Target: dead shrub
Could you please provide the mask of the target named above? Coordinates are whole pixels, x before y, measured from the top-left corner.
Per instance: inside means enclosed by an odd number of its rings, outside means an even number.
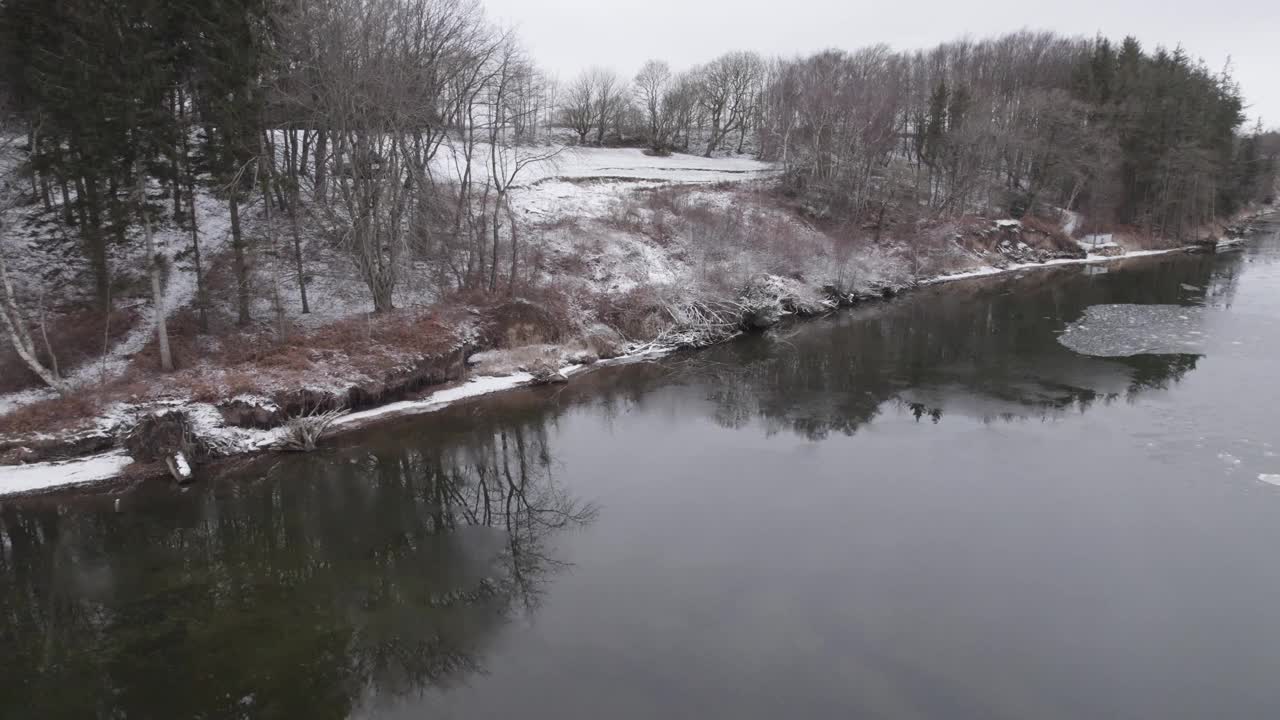
[[[689,204],[690,193],[689,188],[681,186],[664,186],[639,190],[638,194],[643,198],[644,206],[648,209],[655,212],[666,212],[678,217],[682,214]]]
[[[669,323],[665,310],[665,304],[656,290],[648,286],[639,286],[619,295],[605,294],[596,297],[595,314],[601,322],[619,332],[623,337],[634,341],[652,339],[662,332]]]
[[[131,306],[113,309],[104,325],[104,316],[100,311],[90,308],[82,308],[59,314],[50,313],[47,318],[46,329],[60,371],[64,374],[101,356],[106,347],[114,346],[132,330],[139,320],[137,309]],[[13,349],[6,343],[0,354],[0,394],[43,386],[43,382],[29,369]],[[37,343],[39,359],[48,366],[50,359],[38,327],[32,329],[32,334]]]
[[[499,327],[496,331],[499,345],[511,347],[544,342],[558,342],[563,334],[563,327],[561,322],[544,308],[520,301],[513,301],[495,309],[495,320]]]
[[[572,232],[578,230],[581,224],[579,218],[575,216],[560,216],[551,221],[541,225],[539,229],[543,232]]]
[[[1127,225],[1117,225],[1110,230],[1114,235],[1114,240],[1128,250],[1147,250],[1166,249],[1181,244],[1175,240],[1155,234],[1140,227]]]
[[[613,204],[606,215],[602,218],[602,222],[605,226],[618,231],[631,234],[647,234],[650,225],[646,216],[647,211],[643,208],[634,196],[630,196]]]
[[[305,452],[314,451],[317,447],[317,443],[334,421],[346,414],[346,409],[336,409],[325,411],[316,411],[292,418],[285,422],[279,443],[280,449],[299,452]]]
[[[180,453],[187,457],[189,461],[195,461],[197,452],[197,441],[194,435],[190,419],[182,411],[172,410],[144,415],[123,438],[123,444],[130,456],[139,462],[148,463],[164,460],[173,455]]]
[[[78,391],[68,395],[28,404],[18,408],[0,417],[0,434],[19,434],[40,431],[56,431],[85,426],[98,415],[102,407],[102,402],[97,393]]]

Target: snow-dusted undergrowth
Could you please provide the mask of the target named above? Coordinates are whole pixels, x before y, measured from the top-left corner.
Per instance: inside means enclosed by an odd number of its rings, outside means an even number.
[[[512,202],[525,228],[523,237],[546,261],[542,282],[578,290],[572,297],[617,297],[640,290],[651,291],[665,310],[667,329],[632,344],[620,362],[667,351],[674,346],[700,345],[731,335],[738,320],[759,315],[761,324],[776,321],[770,314],[813,314],[836,306],[841,298],[875,294],[881,289],[919,282],[930,266],[893,239],[854,248],[844,247],[788,209],[770,203],[758,184],[776,171],[771,165],[744,158],[651,157],[635,149],[565,149],[549,161],[532,166],[512,191]],[[316,247],[308,253],[310,316],[297,316],[296,289],[286,272],[281,289],[291,316],[312,329],[368,310],[364,292],[343,256]],[[43,463],[0,469],[0,495],[105,479],[117,475],[125,460],[117,452],[66,463]],[[463,399],[527,384],[534,379],[530,372],[506,370],[502,376],[477,378],[418,400],[398,402],[339,417],[329,426],[337,432],[396,415],[432,411]],[[227,455],[271,448],[280,441],[280,432],[226,427],[216,406],[176,397],[163,404],[183,407],[197,430]],[[156,245],[172,260],[165,298],[171,312],[191,304],[196,289],[191,263],[175,258],[189,243],[187,232],[173,226],[160,228]],[[990,257],[947,245],[940,266],[962,270],[922,281],[934,282],[1078,262],[1101,262],[1115,258],[1090,255],[1083,259],[993,267]],[[147,311],[145,319],[103,358],[72,371],[73,381],[87,385],[119,372],[155,331]],[[224,250],[229,232],[224,203],[207,193],[197,199],[203,249],[208,256]],[[97,432],[116,433],[156,403],[144,407],[112,406],[97,423]],[[428,283],[411,276],[398,292],[397,306],[426,306],[437,300]],[[696,315],[714,307],[729,308],[717,333],[699,334]],[[0,413],[51,395],[39,390],[0,396]],[[574,322],[584,329],[598,325],[590,307],[573,307]],[[37,233],[18,238],[35,250],[43,245]],[[342,389],[342,378],[316,378],[316,382]],[[1017,230],[1018,222],[995,221],[1000,230]],[[270,308],[258,306],[258,317],[268,317]],[[569,375],[584,366],[573,364],[562,371]],[[209,377],[217,377],[221,368],[206,368]],[[1067,223],[1078,224],[1079,218],[1068,214]],[[254,396],[250,403],[270,402]]]

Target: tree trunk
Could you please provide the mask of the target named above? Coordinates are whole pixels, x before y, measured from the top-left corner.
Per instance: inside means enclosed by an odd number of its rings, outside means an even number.
[[[167,331],[167,312],[162,284],[160,259],[154,247],[151,223],[147,213],[145,187],[145,176],[139,167],[136,177],[138,198],[152,291],[161,368],[164,372],[172,372],[173,366]]]
[[[508,294],[514,298],[518,265],[518,231],[515,214],[511,206],[511,202],[505,202],[505,208],[510,226],[511,242],[510,265],[510,272]]]
[[[326,195],[327,165],[327,144],[328,134],[323,130],[318,130],[314,154],[314,197],[317,202],[323,202]]]
[[[277,339],[283,340],[285,336],[285,316],[282,299],[280,295],[278,265],[279,259],[271,213],[272,195],[272,180],[274,176],[273,146],[266,143],[266,132],[259,135],[259,157],[261,188],[264,205],[264,222],[271,254],[272,300],[276,317]]]
[[[209,330],[207,307],[208,300],[202,268],[202,260],[199,239],[199,231],[195,203],[194,179],[189,176],[188,193],[194,270],[196,274],[196,301],[198,312],[199,332],[208,334]]]
[[[84,213],[81,224],[81,234],[86,244],[95,280],[95,288],[99,309],[106,313],[110,311],[110,276],[106,248],[106,242],[101,225],[101,212],[96,180],[91,176],[79,180],[78,194],[81,196]]]
[[[208,296],[202,266],[202,256],[200,248],[198,218],[196,210],[196,186],[194,170],[192,166],[187,128],[184,122],[181,143],[181,155],[186,184],[194,268],[196,275],[196,304],[198,312],[198,321],[199,333],[209,333],[208,312]],[[179,97],[180,112],[186,102]]]
[[[232,231],[232,244],[237,286],[237,305],[238,315],[237,324],[241,327],[246,327],[251,323],[250,312],[249,281],[244,240],[241,229],[238,195],[238,188],[233,188],[229,197],[229,209]]]
[[[489,284],[489,292],[496,292],[499,257],[500,241],[500,209],[503,199],[503,195],[499,192],[492,217],[492,249]]]
[[[73,210],[69,194],[69,189],[67,181],[64,176],[59,179],[60,190],[62,198],[64,223],[69,227],[76,224]]]
[[[179,97],[180,90],[176,89],[170,97],[170,113],[175,119],[181,137],[177,139],[169,149],[171,156],[171,170],[173,213],[174,220],[180,227],[185,214],[182,199],[182,184],[181,180],[182,158],[186,145],[186,125],[183,119],[181,101]]]
[[[18,307],[17,302],[8,276],[2,248],[0,250],[0,315],[0,319],[6,330],[12,346],[28,368],[50,387],[62,394],[66,394],[67,386],[57,371],[55,359],[53,367],[47,367],[40,362],[36,351]],[[52,358],[52,348],[48,349]]]
[[[300,201],[300,194],[295,183],[293,191],[292,200],[289,207],[289,216],[293,240],[297,280],[299,287],[302,314],[309,314],[310,310],[306,287],[300,228],[297,213],[297,206]]]

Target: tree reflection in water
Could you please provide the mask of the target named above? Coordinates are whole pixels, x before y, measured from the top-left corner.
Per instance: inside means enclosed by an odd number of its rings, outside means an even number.
[[[926,425],[963,414],[993,423],[1075,412],[1167,387],[1197,367],[1197,355],[1173,355],[1110,359],[1077,355],[1058,343],[1056,333],[1091,305],[1105,303],[1230,304],[1239,258],[1175,258],[1129,272],[1119,267],[1103,275],[1064,270],[1002,280],[919,290],[902,299],[645,366],[609,368],[583,375],[566,388],[521,391],[453,408],[430,420],[368,430],[319,455],[270,459],[180,496],[160,486],[130,493],[125,513],[114,513],[107,498],[0,502],[0,717],[345,717],[366,703],[449,685],[483,669],[483,658],[498,632],[513,615],[537,608],[545,582],[560,568],[552,542],[556,532],[591,522],[595,508],[572,497],[557,482],[548,426],[574,406],[586,406],[593,422],[607,422],[634,406],[671,402],[670,412],[708,413],[724,427],[756,426],[815,439],[856,430],[894,408]]]
[[[0,509],[0,617],[4,651],[0,656],[0,714],[7,718],[88,717],[346,717],[366,696],[389,698],[452,682],[482,668],[485,648],[509,617],[535,608],[547,577],[561,567],[549,543],[553,533],[590,522],[596,509],[572,497],[556,483],[545,429],[537,417],[516,423],[474,426],[446,444],[405,438],[259,467],[198,490],[198,497],[135,493],[126,512],[115,514],[105,500],[6,503]]]
[[[862,308],[819,323],[806,323],[671,362],[680,381],[704,387],[715,420],[724,427],[738,428],[759,420],[768,432],[790,431],[815,441],[833,433],[852,434],[890,408],[938,423],[944,415],[968,415],[988,422],[1050,417],[1067,412],[1084,412],[1097,402],[1131,401],[1144,392],[1167,389],[1195,368],[1201,356],[1185,354],[1100,358],[1077,354],[1059,344],[1057,334],[1091,305],[1107,303],[1230,304],[1240,259],[1174,257],[1100,275],[1086,274],[1072,268],[1003,279],[923,289],[893,303]]]

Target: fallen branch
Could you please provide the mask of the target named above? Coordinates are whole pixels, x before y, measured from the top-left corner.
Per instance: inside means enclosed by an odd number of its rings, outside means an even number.
[[[280,440],[276,443],[278,448],[285,451],[306,452],[314,451],[317,447],[317,443],[333,422],[347,413],[346,409],[335,409],[327,411],[315,411],[289,419],[284,423]]]

